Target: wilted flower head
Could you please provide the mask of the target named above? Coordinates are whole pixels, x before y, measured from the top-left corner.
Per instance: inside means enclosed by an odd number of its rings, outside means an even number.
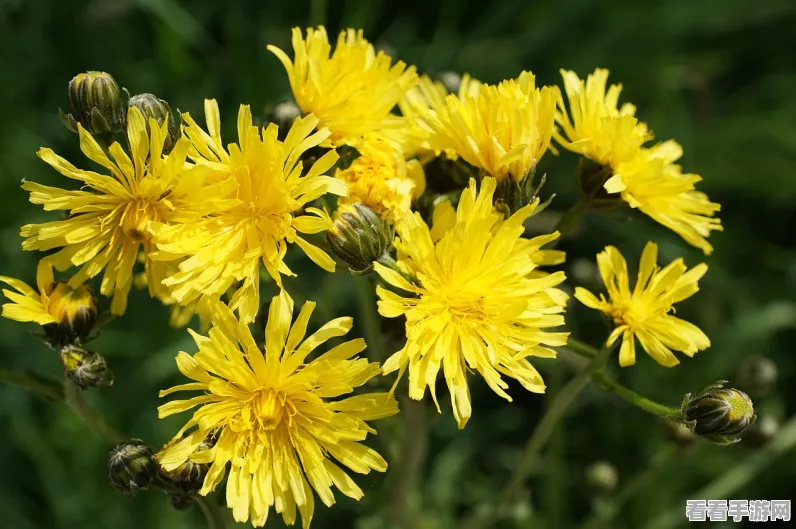
[[[548,331],[563,324],[567,295],[555,287],[565,281],[564,273],[539,274],[538,265],[562,262],[563,254],[541,250],[541,246],[557,238],[558,233],[527,239],[522,238],[524,221],[533,213],[538,201],[521,209],[505,221],[493,208],[495,178],[484,178],[477,193],[474,179],[462,194],[457,211],[452,215],[442,211],[435,219],[447,224],[436,228],[436,243],[428,227],[419,214],[407,215],[397,225],[398,264],[404,272],[418,279],[415,285],[394,270],[376,263],[375,269],[385,281],[406,294],[399,294],[378,286],[379,312],[386,317],[406,316],[406,345],[384,363],[384,373],[409,371],[409,396],[421,400],[427,386],[436,402],[435,385],[438,372],[442,369],[450,392],[454,416],[461,429],[472,416],[467,371],[477,371],[495,393],[510,401],[502,375],[517,379],[528,391],[542,393],[546,388],[541,376],[527,359],[533,356],[551,358],[557,354],[547,346],[565,346],[567,333]]]
[[[313,489],[328,507],[335,502],[332,487],[357,500],[364,494],[338,463],[357,473],[386,470],[387,464],[376,452],[360,443],[374,430],[365,422],[397,414],[397,402],[389,394],[364,394],[337,399],[379,374],[379,365],[355,356],[365,348],[364,340],[357,339],[342,343],[313,359],[308,359],[315,349],[328,340],[345,335],[352,326],[351,318],[339,318],[328,323],[305,339],[305,334],[315,303],[307,302],[292,323],[293,302],[284,291],[270,303],[265,333],[264,351],[256,344],[247,325],[236,320],[231,310],[219,302],[208,303],[214,325],[206,338],[190,331],[200,351],[192,356],[182,352],[177,358],[178,369],[193,382],[162,391],[161,396],[183,390],[199,390],[201,394],[188,400],[173,401],[159,407],[159,417],[165,417],[200,406],[167,448],[157,455],[161,465],[167,472],[178,468],[187,461],[211,464],[199,494],[206,495],[218,487],[229,467],[226,489],[227,502],[237,522],[250,520],[254,526],[263,526],[272,507],[280,514],[287,525],[294,524],[298,508],[304,528],[308,528],[314,512]],[[210,433],[218,440],[211,449],[196,450]]]
[[[317,29],[309,28],[304,39],[299,28],[293,28],[292,39],[294,57],[293,61],[280,49],[269,44],[268,49],[276,55],[285,67],[296,102],[303,113],[316,115],[319,120],[318,127],[330,129],[331,133],[326,143],[336,146],[344,144],[355,145],[363,137],[382,127],[390,116],[390,112],[401,99],[407,90],[417,83],[417,75],[414,67],[408,67],[401,60],[393,64],[391,58],[382,51],[376,52],[372,44],[365,39],[362,30],[349,29],[340,33],[333,53],[325,28],[321,25]]]

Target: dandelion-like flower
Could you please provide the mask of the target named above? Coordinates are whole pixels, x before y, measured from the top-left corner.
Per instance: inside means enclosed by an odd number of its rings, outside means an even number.
[[[418,78],[414,68],[399,60],[393,65],[391,58],[381,51],[377,53],[372,45],[364,38],[362,30],[349,29],[340,33],[333,53],[325,28],[321,26],[316,29],[308,28],[304,39],[300,28],[293,28],[292,43],[295,55],[293,61],[279,48],[269,45],[268,49],[275,54],[285,67],[296,102],[303,113],[313,113],[319,118],[319,127],[327,127],[332,132],[329,141],[334,147],[344,144],[355,145],[365,136],[382,127],[390,117],[390,112],[409,89],[417,83]],[[400,125],[400,121],[394,121],[396,127]]]
[[[695,190],[695,184],[703,179],[697,174],[683,174],[681,167],[675,163],[682,155],[682,148],[676,141],[668,140],[648,149],[642,149],[641,155],[634,160],[619,166],[619,171],[605,183],[605,189],[610,193],[620,193],[623,200],[679,235],[688,243],[700,249],[708,256],[714,248],[706,239],[713,230],[723,230],[719,219],[713,216],[721,209],[719,204],[711,202],[706,194]]]
[[[48,148],[39,149],[38,156],[66,177],[82,182],[86,190],[72,191],[25,181],[21,187],[30,192],[30,202],[44,206],[47,211],[60,210],[69,211],[68,219],[22,226],[23,249],[47,251],[59,247],[63,248],[47,258],[60,272],[76,265],[82,267],[69,281],[69,286],[76,287],[105,270],[99,292],[112,297],[111,312],[118,315],[125,312],[128,294],[133,283],[133,267],[143,249],[148,286],[153,297],[163,295],[164,264],[151,261],[151,222],[156,221],[164,223],[184,222],[201,217],[217,208],[222,198],[230,193],[234,186],[233,181],[204,182],[201,173],[186,165],[186,156],[191,142],[184,138],[180,139],[168,155],[163,155],[162,147],[168,135],[168,124],[159,125],[150,118],[148,135],[146,122],[138,107],[128,109],[127,129],[132,159],[117,142],[109,147],[112,162],[92,136],[78,124],[81,149],[87,157],[109,171],[111,176],[77,168]]]
[[[349,185],[349,194],[341,203],[352,203],[357,202],[365,204],[383,218],[393,221],[410,212],[412,201],[422,195],[425,188],[425,179],[423,169],[417,160],[405,160],[402,152],[398,151],[384,141],[367,141],[360,149],[360,156],[352,162],[350,166],[343,170],[338,170],[335,176]]]
[[[648,242],[642,254],[637,280],[632,292],[629,285],[629,276],[625,259],[615,247],[609,245],[597,257],[598,267],[608,292],[608,300],[601,294],[599,299],[582,287],[576,287],[575,298],[588,307],[601,311],[613,320],[616,326],[605,344],[610,346],[622,336],[619,359],[620,366],[629,366],[635,364],[635,340],[637,339],[645,351],[662,366],[671,367],[680,363],[671,350],[679,351],[691,357],[699,351],[706,349],[711,345],[708,338],[696,325],[671,315],[674,304],[690,297],[698,291],[698,282],[708,269],[704,263],[688,270],[680,257],[661,270],[657,265],[657,244]]]
[[[432,149],[446,152],[451,157],[459,156],[469,163],[501,181],[508,179],[520,182],[533,170],[549,146],[553,131],[556,101],[558,94],[557,87],[536,88],[534,75],[523,71],[517,79],[503,81],[497,86],[483,85],[477,86],[477,94],[460,98],[455,95],[448,95],[440,108],[420,118],[430,132],[428,143]]]
[[[295,522],[297,508],[301,515],[303,528],[308,528],[314,512],[313,489],[328,507],[334,503],[333,486],[345,495],[358,500],[364,493],[336,462],[356,473],[366,474],[373,470],[385,472],[387,464],[379,454],[361,443],[373,429],[365,422],[390,416],[398,412],[396,400],[389,394],[364,394],[333,400],[349,393],[380,373],[378,364],[355,356],[366,347],[363,339],[355,339],[336,346],[312,360],[307,357],[327,340],[345,335],[352,326],[351,318],[344,317],[333,320],[305,339],[305,333],[315,303],[307,302],[291,327],[293,302],[284,291],[271,302],[267,321],[264,353],[256,344],[247,325],[235,319],[231,310],[217,301],[208,303],[214,326],[206,337],[192,333],[199,350],[193,357],[181,351],[177,358],[178,369],[193,381],[161,392],[161,397],[180,390],[198,390],[204,393],[191,399],[170,402],[159,407],[159,417],[165,417],[200,406],[166,449],[157,455],[165,471],[173,471],[186,461],[211,464],[199,494],[205,495],[216,489],[230,466],[226,487],[227,503],[237,521],[251,520],[255,526],[263,526],[272,506],[289,526]],[[209,434],[216,436],[217,441],[211,449],[197,450]]]
[[[561,70],[569,106],[569,115],[563,98],[559,91],[555,119],[561,130],[554,131],[554,137],[558,143],[568,150],[575,152],[601,165],[610,167],[615,170],[622,163],[634,160],[639,154],[641,146],[653,137],[646,124],[635,118],[636,107],[630,103],[624,103],[620,108],[618,103],[622,88],[620,84],[611,85],[606,91],[609,70],[598,68],[583,81],[572,71]]]
[[[390,129],[382,131],[381,135],[396,142],[407,156],[426,153],[433,150],[428,141],[432,133],[422,122],[422,118],[429,119],[432,114],[446,106],[445,102],[448,91],[442,82],[432,80],[428,75],[423,75],[416,86],[407,91],[404,97],[398,104],[405,125],[397,129]],[[482,83],[466,74],[464,74],[459,85],[457,96],[461,102],[467,98],[477,96]],[[441,152],[433,152],[438,156]]]
[[[429,228],[418,214],[405,216],[398,224],[396,244],[401,270],[417,279],[412,284],[398,272],[377,263],[374,268],[387,283],[408,293],[404,296],[378,286],[378,311],[385,317],[406,316],[406,345],[384,363],[384,373],[409,371],[409,396],[417,400],[422,399],[428,386],[436,403],[435,385],[438,372],[442,368],[451,397],[454,416],[462,429],[472,414],[467,376],[468,370],[477,371],[497,394],[511,401],[505,390],[508,386],[501,374],[517,380],[529,391],[543,393],[545,388],[542,378],[527,359],[532,356],[551,358],[557,354],[547,346],[563,346],[569,333],[548,331],[563,324],[567,295],[555,287],[565,280],[563,271],[545,275],[536,274],[538,265],[560,262],[561,254],[541,251],[541,246],[557,238],[558,233],[523,240],[523,221],[533,213],[538,201],[524,207],[506,220],[492,209],[496,180],[486,177],[477,193],[474,179],[462,194],[453,222],[447,230],[437,230],[438,242],[433,242]],[[452,220],[450,215],[441,214],[437,218]]]
[[[608,194],[619,194],[624,201],[680,235],[685,241],[710,255],[712,247],[706,240],[712,230],[722,230],[720,220],[713,216],[721,209],[718,204],[710,202],[706,194],[695,190],[695,185],[702,178],[695,174],[683,174],[680,166],[674,163],[682,156],[682,147],[671,139],[649,148],[643,146],[654,137],[647,126],[635,117],[636,107],[629,103],[617,107],[622,85],[612,85],[606,90],[608,70],[598,69],[584,81],[571,71],[561,71],[569,103],[569,116],[563,98],[559,97],[556,121],[563,131],[554,133],[555,140],[568,150],[578,153],[609,170],[607,178],[599,183]]]
[[[208,133],[202,130],[187,113],[183,117],[187,124],[185,130],[191,144],[190,158],[214,181],[232,177],[238,187],[226,207],[208,217],[182,224],[154,226],[158,251],[154,258],[168,260],[182,259],[179,270],[164,280],[173,298],[183,306],[203,299],[218,298],[232,286],[243,282],[231,299],[231,307],[238,310],[242,321],[253,322],[259,307],[260,262],[281,287],[281,274],[294,275],[283,261],[289,243],[296,243],[313,261],[326,270],[334,271],[334,261],[324,252],[301,237],[298,233],[313,234],[332,227],[331,219],[321,209],[306,207],[307,216],[298,214],[306,204],[327,193],[344,196],[348,189],[344,182],[322,174],[333,166],[339,157],[334,150],[328,151],[303,175],[302,154],[330,137],[327,128],[313,133],[319,121],[315,116],[297,118],[283,142],[277,139],[277,126],[272,124],[261,131],[253,125],[250,107],[241,105],[238,117],[238,143],[224,147],[220,134],[220,118],[216,100],[205,100]]]

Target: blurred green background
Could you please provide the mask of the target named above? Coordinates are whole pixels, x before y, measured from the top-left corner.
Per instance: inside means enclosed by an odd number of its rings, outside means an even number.
[[[735,383],[738,366],[749,357],[762,354],[775,362],[780,378],[774,391],[755,399],[759,415],[784,423],[796,409],[794,359],[796,311],[796,61],[796,3],[791,0],[540,1],[384,0],[309,1],[212,0],[0,0],[0,273],[34,282],[36,255],[21,252],[19,226],[54,218],[29,203],[19,184],[23,177],[50,184],[65,181],[34,156],[38,146],[49,146],[78,165],[83,163],[76,137],[61,125],[56,110],[67,107],[66,84],[78,71],[106,70],[133,93],[153,92],[183,111],[202,116],[202,98],[217,97],[230,142],[238,105],[247,102],[263,120],[271,106],[291,95],[282,66],[265,48],[269,42],[289,50],[290,28],[325,22],[331,35],[346,27],[363,27],[368,39],[431,76],[451,69],[493,83],[530,68],[543,83],[557,83],[562,66],[585,76],[597,66],[610,68],[612,81],[624,83],[623,100],[632,101],[660,139],[674,137],[685,146],[685,168],[704,177],[701,188],[722,205],[723,232],[710,237],[716,252],[707,259],[667,230],[636,214],[590,215],[581,229],[564,241],[570,284],[597,288],[593,257],[605,244],[616,244],[634,263],[647,239],[659,242],[662,262],[683,256],[690,267],[704,260],[711,266],[698,294],[678,307],[678,315],[699,324],[713,340],[713,347],[671,370],[659,366],[643,354],[633,368],[609,367],[612,374],[637,391],[667,404],[678,405],[683,395],[721,378]],[[501,516],[501,528],[577,528],[597,512],[604,528],[677,527],[684,524],[685,500],[742,461],[762,471],[731,489],[724,499],[792,499],[796,461],[792,451],[774,460],[748,442],[727,448],[702,443],[682,448],[666,439],[657,420],[590,386],[576,404],[536,465],[521,499]],[[463,517],[493,501],[508,477],[549,398],[528,394],[512,383],[513,404],[501,400],[477,377],[472,383],[474,415],[464,432],[458,432],[448,408],[441,417],[422,407],[408,407],[399,417],[375,423],[381,434],[373,441],[392,465],[387,474],[357,477],[367,496],[359,503],[341,497],[334,508],[317,507],[313,528],[455,528]],[[62,405],[5,385],[0,386],[0,527],[11,529],[175,529],[205,527],[199,509],[178,513],[159,492],[124,497],[107,485],[105,462],[108,445]],[[133,294],[127,316],[108,325],[92,347],[105,356],[116,375],[115,386],[86,396],[118,430],[156,446],[166,442],[188,416],[156,420],[157,392],[180,380],[173,359],[178,350],[195,351],[186,331],[167,328],[167,310],[140,291]],[[300,265],[296,294],[319,301],[319,320],[344,313],[359,318],[355,334],[367,333],[361,323],[374,316],[375,302],[365,279],[320,273],[316,267]],[[29,334],[33,327],[0,320],[0,369],[61,375],[56,355]],[[576,201],[573,175],[576,158],[565,153],[558,158],[548,155],[540,168],[548,173],[547,193],[558,193],[549,214],[535,218],[533,229],[549,228],[559,211]],[[574,335],[595,344],[606,335],[598,315],[572,303],[567,320]],[[597,460],[609,461],[619,473],[618,493],[599,494],[586,483],[586,469]],[[537,361],[553,394],[571,375],[572,357],[563,352],[560,361]],[[396,346],[388,336],[373,344],[375,357]],[[267,526],[282,526],[273,512]]]

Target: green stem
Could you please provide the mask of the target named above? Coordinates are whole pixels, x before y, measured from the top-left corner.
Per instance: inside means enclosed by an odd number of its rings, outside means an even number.
[[[98,412],[89,406],[85,401],[83,397],[82,392],[72,381],[67,378],[64,381],[64,395],[66,404],[93,430],[110,442],[116,444],[125,441],[127,438],[107,424]]]
[[[572,403],[588,384],[592,375],[603,366],[610,354],[612,348],[604,347],[589,363],[584,369],[562,388],[560,392],[556,394],[551,404],[547,409],[527,443],[521,460],[515,468],[514,472],[495,505],[490,508],[482,518],[474,514],[465,526],[479,529],[489,527],[495,522],[504,506],[513,500],[526,479],[537,456],[546,443]]]
[[[657,416],[661,418],[678,422],[682,422],[680,410],[675,408],[660,404],[642,396],[617,382],[603,372],[598,370],[592,374],[592,378],[605,390],[613,393],[629,403],[649,413]],[[570,338],[566,347],[572,351],[586,358],[593,358],[600,352],[595,348],[587,344],[574,339]]]
[[[205,517],[209,529],[224,529],[225,525],[222,515],[217,505],[205,497],[196,495],[195,500]]]
[[[386,359],[387,352],[378,316],[373,284],[368,276],[354,277],[355,287],[355,294],[357,305],[358,322],[363,325],[363,332],[368,348],[371,353],[370,357],[381,362]]]
[[[682,417],[681,410],[660,404],[642,396],[617,382],[601,371],[592,373],[592,377],[602,388],[615,394],[627,402],[637,407],[646,412],[661,418],[677,422],[682,422]]]
[[[582,197],[579,201],[563,213],[554,227],[553,231],[558,231],[560,235],[559,238],[546,245],[545,249],[553,249],[558,245],[561,239],[575,228],[585,213],[589,211],[591,207],[588,197]]]
[[[38,394],[50,400],[57,401],[64,401],[64,392],[62,387],[54,381],[50,383],[43,377],[39,375],[35,376],[30,375],[7,370],[0,370],[0,381],[12,386],[28,390]]]
[[[759,474],[779,457],[796,448],[796,416],[792,416],[782,427],[776,437],[762,449],[739,460],[738,464],[728,470],[706,486],[695,493],[677,496],[681,498],[699,498],[710,499],[729,498],[749,483]],[[662,529],[676,526],[682,522],[684,505],[682,503],[663,512],[650,523],[644,526],[650,529]]]
[[[395,485],[392,490],[392,497],[389,507],[388,515],[389,519],[397,528],[412,529],[418,526],[411,500],[421,478],[426,457],[428,442],[428,419],[424,402],[412,400],[407,396],[402,398],[401,409],[404,425],[404,438],[402,443],[401,454]]]
[[[326,24],[327,8],[327,0],[310,0],[309,19],[309,25],[313,27]]]

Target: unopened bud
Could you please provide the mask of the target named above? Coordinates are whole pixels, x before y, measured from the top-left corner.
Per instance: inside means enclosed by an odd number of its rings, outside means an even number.
[[[83,390],[96,387],[109,386],[113,384],[114,378],[112,373],[108,368],[106,362],[102,356],[77,345],[65,345],[60,352],[60,359],[66,374],[77,387]]]
[[[611,463],[604,461],[598,461],[589,466],[586,472],[587,482],[592,488],[601,493],[607,493],[612,491],[616,488],[618,481],[618,473],[616,469]]]
[[[68,90],[70,112],[68,115],[60,112],[64,124],[71,130],[76,132],[78,123],[87,131],[93,135],[111,135],[120,132],[124,129],[125,118],[120,87],[109,73],[90,71],[76,75],[70,82]]]
[[[108,469],[110,483],[121,492],[134,494],[142,490],[147,490],[157,477],[159,468],[152,451],[143,441],[136,439],[120,444],[112,449],[108,457]]]
[[[732,444],[740,440],[740,435],[756,418],[752,400],[743,392],[733,388],[724,388],[723,384],[727,381],[721,381],[710,385],[693,397],[690,393],[685,396],[681,409],[683,420],[695,434],[706,437],[710,440],[719,444]]]
[[[761,356],[756,356],[747,357],[739,366],[736,375],[736,380],[739,388],[756,397],[764,396],[772,392],[776,385],[778,374],[776,365],[771,359]]]
[[[160,475],[160,480],[168,492],[173,506],[179,510],[185,510],[192,504],[193,500],[203,485],[204,480],[209,468],[209,464],[193,462],[189,459],[174,470],[168,471],[161,468]],[[215,437],[209,435],[197,448],[194,452],[203,452],[212,449],[216,441]]]
[[[148,134],[152,134],[149,128],[149,119],[152,118],[156,120],[158,125],[162,125],[168,119],[168,133],[165,139],[163,147],[163,153],[168,154],[179,139],[181,134],[177,121],[168,102],[152,94],[145,93],[133,96],[128,100],[127,108],[136,107],[141,111],[146,121]]]
[[[50,342],[55,346],[62,346],[77,342],[85,341],[93,330],[98,318],[99,312],[98,300],[92,289],[84,284],[74,289],[65,283],[56,283],[49,295],[47,310],[57,321],[57,323],[47,324],[43,328]]]
[[[326,237],[332,251],[349,266],[349,270],[352,274],[359,275],[366,274],[372,271],[374,263],[388,252],[391,246],[394,235],[393,228],[371,209],[363,204],[358,203],[340,205],[333,218],[334,227],[327,231]]]

